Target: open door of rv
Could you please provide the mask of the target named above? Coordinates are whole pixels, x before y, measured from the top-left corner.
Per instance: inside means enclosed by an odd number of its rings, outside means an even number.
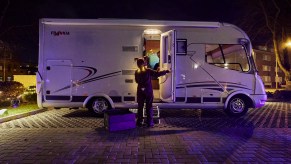
[[[169,70],[172,72],[164,76],[161,76],[159,81],[160,83],[160,97],[162,101],[169,102],[174,102],[175,100],[175,80],[176,60],[176,30],[172,30],[161,34],[160,47],[160,69],[163,70]]]
[[[46,69],[44,85],[44,97],[46,101],[71,101],[72,99],[72,84],[71,79],[72,81],[72,61],[70,60],[48,60],[46,63]]]

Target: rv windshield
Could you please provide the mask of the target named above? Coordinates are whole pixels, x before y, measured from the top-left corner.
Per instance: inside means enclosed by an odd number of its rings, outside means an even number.
[[[207,63],[212,64],[216,66],[224,68],[238,71],[243,72],[247,72],[250,70],[250,66],[248,60],[245,48],[241,45],[221,44],[207,44],[205,48],[206,52],[206,56],[205,58]]]

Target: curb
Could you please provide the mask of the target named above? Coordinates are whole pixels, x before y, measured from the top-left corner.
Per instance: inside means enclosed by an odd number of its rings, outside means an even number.
[[[43,112],[47,111],[49,109],[39,109],[37,110],[36,110],[26,113],[19,114],[6,117],[2,118],[0,118],[0,123],[2,123],[16,119],[22,118],[25,117],[32,115],[33,115]]]
[[[267,102],[283,102],[290,103],[291,101],[291,100],[287,99],[289,100],[280,99],[276,99],[271,98],[267,99],[266,103]]]

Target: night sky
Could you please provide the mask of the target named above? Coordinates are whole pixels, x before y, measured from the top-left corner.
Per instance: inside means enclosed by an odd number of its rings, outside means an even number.
[[[101,0],[85,0],[81,1],[71,0],[63,1],[65,0],[11,0],[7,15],[8,19],[5,23],[18,23],[20,24],[31,23],[40,18],[48,17],[53,18],[113,18],[155,19],[178,20],[182,20],[225,21],[231,21],[238,15],[241,8],[239,0],[234,1],[232,0],[221,0],[217,1],[209,0],[175,0],[177,1],[169,0]],[[1,0],[1,5],[5,1],[9,0]]]
[[[160,20],[178,20],[201,21],[215,21],[232,23],[240,27],[241,20],[246,16],[246,8],[249,4],[244,0],[169,0],[85,0],[81,1],[73,0],[10,0],[10,2],[0,28],[0,40],[4,40],[10,44],[16,55],[23,61],[37,63],[38,43],[38,20],[41,18],[84,18],[88,19],[107,18],[147,19]],[[9,0],[0,0],[0,13],[3,17],[3,12]]]

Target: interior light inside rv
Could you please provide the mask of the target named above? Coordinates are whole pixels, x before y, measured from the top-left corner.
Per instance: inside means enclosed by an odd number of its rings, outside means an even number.
[[[228,69],[228,63],[225,63],[224,66],[225,69]]]
[[[145,31],[144,29],[144,34],[155,35],[163,33],[159,30],[157,29],[156,29],[146,29]]]

